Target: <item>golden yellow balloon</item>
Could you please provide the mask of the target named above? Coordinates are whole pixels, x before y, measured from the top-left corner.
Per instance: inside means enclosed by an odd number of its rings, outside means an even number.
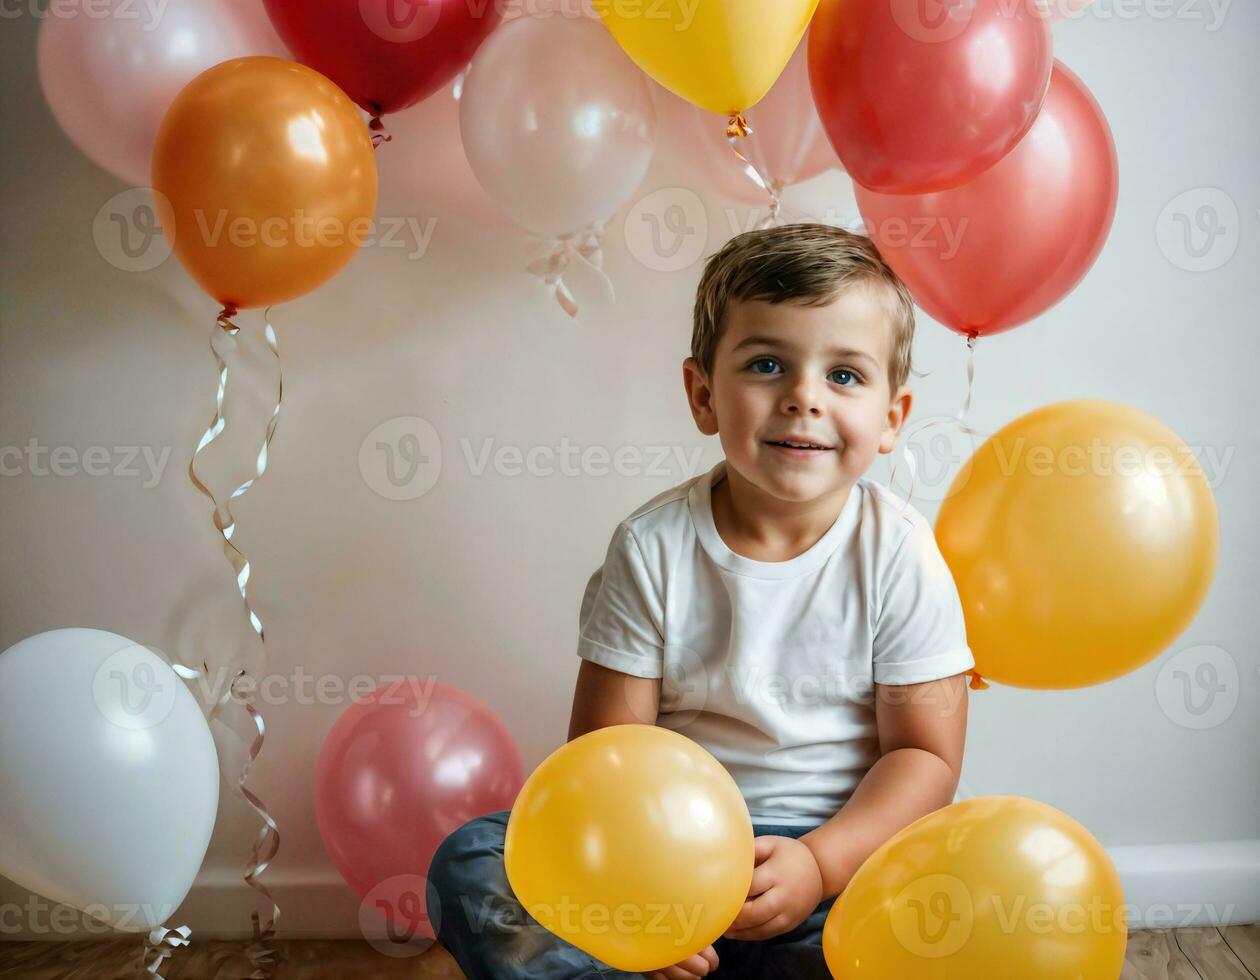
[[[589,732],[554,751],[527,779],[513,806],[505,837],[505,866],[510,886],[527,913],[551,932],[617,970],[644,972],[664,968],[703,950],[730,927],[748,894],[754,866],[753,830],[749,812],[734,780],[710,753],[675,731],[648,725],[618,725]]]
[[[1118,980],[1128,939],[1123,891],[1112,861],[1095,838],[1075,820],[1045,804],[1017,797],[982,797],[954,804],[925,816],[893,836],[863,863],[830,911],[823,930],[824,957],[833,977],[847,980]]]
[[[236,59],[215,66],[193,79],[170,105],[159,130],[153,158],[153,184],[160,223],[178,258],[207,293],[223,304],[243,309],[280,303],[314,290],[343,267],[370,233],[379,182],[370,133],[356,107],[334,83],[308,67],[283,59],[259,56]]]
[[[762,99],[781,74],[803,36],[820,0],[635,0],[594,0],[594,5],[610,32],[636,64],[665,88],[707,110],[728,116],[749,108]]]
[[[1162,651],[1186,628],[1205,598],[1217,563],[1219,531],[1215,500],[1197,458],[1173,431],[1137,409],[1104,401],[1082,400],[1050,405],[1021,417],[990,437],[961,469],[941,507],[936,525],[936,539],[951,569],[961,597],[977,673],[984,678],[1026,688],[1073,688],[1100,683],[1132,671]]]

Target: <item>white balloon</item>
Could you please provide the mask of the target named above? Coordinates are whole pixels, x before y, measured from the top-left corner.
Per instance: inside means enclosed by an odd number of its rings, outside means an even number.
[[[590,223],[608,219],[630,199],[650,167],[655,141],[656,117],[647,80],[602,24],[588,18],[523,16],[496,29],[477,50],[464,81],[460,103],[460,134],[469,166],[482,186],[524,228],[544,238],[582,231]]]
[[[183,902],[204,859],[218,810],[219,774],[215,745],[202,711],[189,689],[161,657],[123,637],[95,629],[60,629],[27,638],[0,654],[0,873],[50,900],[69,905],[126,932],[147,931],[165,922]]]

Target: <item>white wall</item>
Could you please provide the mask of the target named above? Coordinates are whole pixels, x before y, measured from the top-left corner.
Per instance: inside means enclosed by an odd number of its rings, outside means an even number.
[[[238,502],[239,542],[254,562],[253,602],[268,631],[267,671],[335,675],[417,673],[468,689],[499,711],[532,767],[564,739],[577,660],[573,653],[579,597],[616,521],[647,498],[693,474],[673,464],[663,476],[473,476],[460,443],[505,445],[702,448],[701,468],[717,461],[718,444],[697,434],[686,410],[679,367],[688,347],[690,304],[702,261],[668,274],[639,263],[625,242],[644,228],[639,218],[611,222],[606,262],[619,294],[615,306],[586,289],[580,321],[572,323],[521,270],[535,253],[474,182],[461,156],[454,102],[442,95],[394,121],[395,141],[382,148],[382,215],[437,220],[426,255],[409,260],[404,249],[369,248],[319,293],[274,311],[285,365],[285,402],[267,476]],[[1067,398],[1102,396],[1155,414],[1195,446],[1232,457],[1216,489],[1223,537],[1217,582],[1196,621],[1166,653],[1133,674],[1095,689],[1042,693],[996,687],[974,696],[964,784],[971,794],[1025,794],[1064,809],[1112,848],[1260,838],[1256,582],[1260,580],[1257,522],[1257,261],[1260,257],[1260,136],[1255,115],[1260,8],[1246,0],[1227,6],[1219,30],[1207,1],[1134,4],[1099,0],[1094,13],[1057,29],[1057,53],[1094,91],[1115,130],[1123,177],[1116,226],[1096,268],[1074,295],[1036,323],[980,344],[973,423],[989,432],[1033,407]],[[0,649],[36,632],[74,624],[109,629],[191,660],[221,661],[252,640],[205,500],[187,480],[186,461],[212,414],[215,374],[206,339],[215,309],[173,260],[139,275],[114,268],[93,245],[93,217],[124,186],[86,161],[61,134],[42,100],[34,69],[35,19],[25,14],[4,22],[2,80],[3,309],[0,330],[0,446],[145,446],[171,455],[161,478],[14,475],[0,478]],[[336,930],[354,921],[355,904],[324,858],[312,814],[313,763],[321,739],[344,705],[266,705],[268,740],[252,783],[280,822],[283,849],[264,879],[276,885],[291,934]],[[1212,272],[1187,272],[1168,259],[1157,232],[1164,207],[1185,191],[1219,187],[1237,207],[1237,254]],[[434,489],[411,502],[383,499],[379,461],[360,472],[359,445],[382,422],[415,415],[439,432],[444,462]],[[1205,644],[1222,647],[1236,668],[1234,711],[1202,731],[1155,698],[1156,677],[1177,653]],[[215,902],[212,885],[232,889],[256,827],[243,803],[226,796],[200,886],[185,912],[195,929],[229,931],[247,924],[248,896]],[[961,339],[923,317],[917,343],[917,417],[954,412],[962,398],[965,354]],[[789,199],[803,211],[852,210],[844,177],[816,180]],[[729,202],[711,197],[689,244],[706,256],[730,236]],[[267,376],[262,358],[238,416],[260,428]],[[641,192],[688,187],[675,162],[661,154]],[[0,901],[25,901],[26,892],[1,882]],[[241,318],[256,339],[257,313]]]

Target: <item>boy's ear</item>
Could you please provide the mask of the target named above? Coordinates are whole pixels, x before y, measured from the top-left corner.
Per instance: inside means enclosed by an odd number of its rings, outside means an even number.
[[[691,412],[700,432],[705,435],[715,435],[718,431],[717,419],[712,407],[712,391],[709,379],[698,361],[689,356],[683,361],[683,380]]]
[[[896,445],[899,435],[907,420],[911,410],[913,400],[913,396],[910,388],[903,384],[890,402],[879,444],[879,453],[884,454],[892,452]]]

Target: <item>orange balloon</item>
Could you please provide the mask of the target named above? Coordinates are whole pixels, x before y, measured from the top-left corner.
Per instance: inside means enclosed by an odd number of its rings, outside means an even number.
[[[1129,910],[1115,866],[1099,842],[1077,821],[1046,804],[1018,797],[980,797],[942,808],[909,825],[882,845],[862,864],[830,911],[823,930],[824,959],[834,977],[853,980],[1117,980],[1123,967]]]
[[[370,234],[379,181],[370,133],[354,104],[333,82],[306,66],[274,57],[246,57],[221,63],[193,79],[170,105],[159,130],[153,158],[152,180],[160,223],[178,258],[207,293],[226,306],[249,308],[275,304],[309,293],[337,273]]]
[[[1083,400],[1045,406],[1016,420],[989,438],[960,470],[939,512],[935,534],[962,598],[970,645],[981,677],[1020,687],[1064,689],[1101,683],[1134,670],[1163,650],[1187,627],[1207,594],[1217,562],[1219,529],[1215,500],[1197,458],[1173,431],[1137,409],[1103,401]]]

